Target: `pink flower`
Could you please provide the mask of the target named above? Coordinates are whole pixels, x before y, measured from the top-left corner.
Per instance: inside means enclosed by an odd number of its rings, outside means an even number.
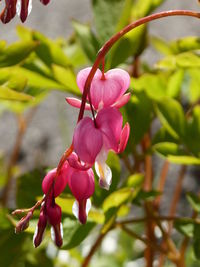
[[[94,192],[95,185],[94,180],[94,176],[93,171],[91,168],[87,170],[75,169],[77,168],[70,167],[68,173],[68,184],[70,189],[76,200],[74,204],[72,209],[74,214],[79,220],[82,224],[86,223],[88,213],[91,207],[91,202],[89,198],[91,197]],[[74,152],[71,157],[76,157],[76,158],[78,162],[78,157]]]
[[[5,7],[0,15],[0,18],[3,23],[7,23],[15,16],[16,12],[16,4],[17,0],[5,0]]]
[[[41,208],[39,219],[33,238],[33,242],[35,247],[37,247],[41,244],[47,224],[47,221],[51,226],[51,237],[54,242],[58,247],[62,246],[63,233],[61,219],[61,208],[55,202],[55,198],[50,194],[45,200]]]
[[[32,9],[32,0],[5,0],[5,7],[0,15],[0,18],[3,23],[8,23],[11,19],[15,17],[16,13],[17,13],[23,23],[26,20]],[[49,0],[41,0],[39,1],[45,5],[46,5],[51,1]]]
[[[56,173],[57,169],[56,168],[47,173],[42,183],[42,187],[44,194],[50,197],[54,198],[61,194],[65,188],[68,183],[70,189],[76,200],[73,206],[73,211],[74,215],[78,218],[80,222],[84,224],[86,221],[88,213],[91,207],[91,203],[89,199],[92,194],[93,194],[94,190],[94,175],[90,165],[88,164],[84,164],[80,162],[76,154],[72,153],[64,164],[57,178],[56,177]]]
[[[91,118],[87,117],[83,118],[77,125],[74,132],[73,141],[74,149],[78,156],[82,161],[87,163],[93,165],[96,160],[95,167],[97,174],[100,178],[99,183],[103,188],[108,189],[111,183],[112,177],[112,173],[110,169],[106,164],[107,155],[109,150],[113,150],[114,152],[119,153],[123,152],[126,146],[129,137],[130,129],[129,125],[127,122],[122,130],[123,119],[121,114],[118,109],[111,107],[107,107],[109,108],[104,108],[99,111],[95,120],[95,123]]]
[[[46,176],[44,178],[42,184],[42,189],[44,193],[44,194],[48,194],[50,190],[51,190],[54,196],[55,197],[59,196],[63,191],[65,188],[67,184],[67,170],[69,167],[68,162],[65,162],[57,178],[55,180],[57,168],[55,168],[48,172]],[[54,185],[52,184],[54,183]],[[53,188],[52,186],[53,185]]]
[[[103,108],[112,106],[113,107],[120,108],[128,102],[130,98],[130,93],[124,94],[127,90],[130,84],[130,78],[129,74],[125,71],[121,69],[112,69],[103,75],[101,71],[98,68],[91,84],[90,92],[92,104],[95,110],[99,110]],[[85,83],[91,68],[87,68],[80,71],[77,76],[77,83],[79,88],[81,92],[83,92]],[[81,104],[81,101],[75,98],[66,98],[66,101],[71,105],[75,107],[80,108]],[[90,107],[87,103],[86,109],[90,109]]]

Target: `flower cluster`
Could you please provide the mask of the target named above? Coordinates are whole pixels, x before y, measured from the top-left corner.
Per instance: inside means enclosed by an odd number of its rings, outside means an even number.
[[[5,0],[5,6],[1,14],[0,13],[0,18],[3,23],[7,23],[15,17],[16,13],[20,18],[22,22],[24,22],[29,14],[30,14],[32,7],[32,0]],[[46,5],[51,1],[49,0],[41,0],[39,1],[45,5]]]
[[[93,168],[93,164],[99,179],[99,185],[104,189],[108,190],[111,184],[112,178],[112,171],[106,163],[107,157],[109,150],[119,153],[123,152],[126,146],[129,137],[130,129],[128,122],[123,128],[123,118],[119,110],[119,108],[126,104],[130,97],[129,93],[125,94],[130,84],[130,79],[129,75],[126,71],[119,69],[113,69],[104,74],[98,69],[91,83],[90,91],[88,99],[89,103],[86,103],[86,109],[93,109],[93,118],[86,116],[79,121],[75,128],[73,137],[72,148],[69,154],[58,168],[52,170],[43,178],[42,188],[44,195],[41,205],[39,221],[34,236],[34,243],[35,247],[39,246],[43,237],[47,223],[51,224],[51,235],[53,240],[57,246],[62,246],[62,240],[61,208],[56,203],[55,198],[61,194],[67,185],[76,199],[72,208],[73,213],[82,224],[86,223],[88,213],[91,207],[91,203],[90,198],[94,192],[95,186]],[[77,79],[77,83],[82,93],[83,92],[86,81],[91,69],[87,68],[79,72]],[[33,216],[31,211],[19,223],[16,230],[18,232],[27,228],[29,219]],[[67,102],[71,105],[77,108],[81,108],[81,101],[75,98],[66,98]]]

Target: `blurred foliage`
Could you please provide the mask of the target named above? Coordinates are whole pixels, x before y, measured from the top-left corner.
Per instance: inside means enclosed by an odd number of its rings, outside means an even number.
[[[128,266],[143,266],[144,251],[145,247],[141,242],[128,236],[124,231],[112,230],[115,222],[128,217],[137,210],[136,214],[143,214],[144,203],[155,200],[161,195],[156,186],[148,192],[142,189],[145,178],[144,172],[137,165],[143,165],[146,156],[156,155],[169,162],[181,165],[200,165],[200,52],[200,37],[191,36],[168,42],[157,37],[149,35],[147,26],[141,26],[123,37],[119,42],[114,45],[106,58],[106,69],[122,66],[129,71],[132,77],[130,86],[131,98],[128,104],[121,109],[125,121],[129,121],[131,128],[131,134],[127,148],[121,158],[113,153],[109,154],[108,163],[112,170],[113,176],[113,182],[109,191],[100,189],[96,178],[96,189],[92,199],[93,206],[86,225],[81,225],[77,222],[72,213],[73,199],[68,189],[57,199],[57,203],[62,206],[63,214],[64,242],[63,247],[59,252],[50,241],[50,234],[48,230],[43,245],[35,250],[32,246],[32,238],[38,214],[35,214],[29,229],[22,234],[16,236],[13,229],[16,221],[8,215],[11,211],[2,206],[0,213],[0,266],[6,267],[61,266],[79,266],[99,233],[107,235],[90,266],[100,267],[109,266],[115,267]],[[94,61],[98,51],[105,41],[131,21],[150,14],[164,2],[164,0],[91,0],[94,20],[91,24],[83,24],[77,21],[72,21],[74,32],[69,39],[52,40],[39,32],[22,26],[17,26],[17,33],[20,40],[8,46],[4,40],[0,41],[0,112],[7,110],[23,117],[27,110],[40,104],[52,90],[58,90],[81,97],[76,82],[76,72],[85,65],[91,65]],[[16,208],[31,207],[41,195],[41,182],[44,175],[44,169],[36,169],[24,174],[15,166],[11,166],[16,177]],[[185,236],[192,240],[186,254],[186,266],[193,267],[200,266],[200,222],[192,218],[183,218],[176,221],[174,226],[175,236],[174,241],[178,246],[181,238]],[[139,75],[132,75],[134,60],[139,58],[150,45],[162,55],[161,60],[154,66],[140,63]],[[2,191],[8,182],[8,174],[3,154],[0,158],[0,187]],[[187,194],[188,206],[198,215],[200,211],[200,199],[198,195],[191,193]],[[144,226],[141,222],[130,226],[131,230],[142,236],[144,232]],[[150,146],[145,151],[143,144],[145,136],[151,134]],[[166,261],[165,266],[175,266],[170,262]],[[133,171],[130,166],[134,163]]]

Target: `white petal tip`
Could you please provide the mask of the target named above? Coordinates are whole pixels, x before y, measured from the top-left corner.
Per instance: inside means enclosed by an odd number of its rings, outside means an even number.
[[[108,184],[105,180],[100,178],[99,181],[99,186],[104,189],[107,190],[111,189],[110,188],[110,184]]]

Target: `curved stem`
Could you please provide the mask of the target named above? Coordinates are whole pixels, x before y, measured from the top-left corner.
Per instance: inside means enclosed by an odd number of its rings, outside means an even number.
[[[188,16],[198,18],[200,18],[200,13],[191,11],[189,10],[168,10],[170,11],[165,11],[147,16],[131,23],[110,38],[99,51],[96,59],[89,74],[85,83],[84,89],[82,97],[82,102],[78,118],[78,122],[83,118],[85,106],[86,101],[88,93],[89,92],[91,83],[94,76],[98,67],[101,63],[103,59],[112,46],[123,36],[130,31],[139,26],[147,23],[151,21],[171,16]]]

